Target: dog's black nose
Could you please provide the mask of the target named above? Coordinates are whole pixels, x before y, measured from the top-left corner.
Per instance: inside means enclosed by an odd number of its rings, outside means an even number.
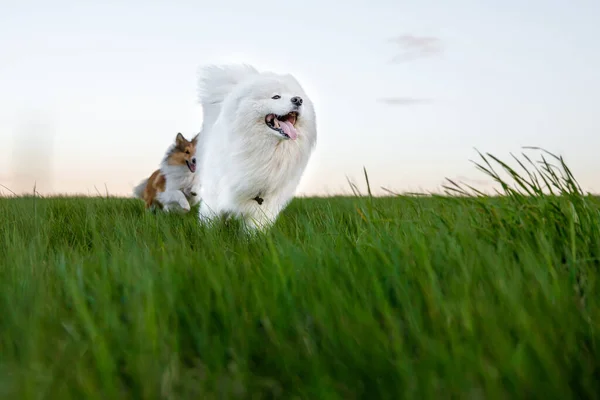
[[[303,102],[302,98],[297,96],[291,98],[291,102],[296,106],[301,106]]]
[[[192,158],[192,164],[196,164],[196,158]]]

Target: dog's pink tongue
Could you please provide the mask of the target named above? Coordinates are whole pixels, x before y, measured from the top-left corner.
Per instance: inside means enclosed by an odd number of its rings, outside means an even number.
[[[297,132],[295,128],[291,122],[287,121],[279,121],[280,126],[283,131],[293,140],[297,139]]]

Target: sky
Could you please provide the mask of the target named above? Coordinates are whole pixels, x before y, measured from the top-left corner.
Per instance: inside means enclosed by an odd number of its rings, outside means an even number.
[[[467,0],[314,1],[138,1],[0,0],[0,194],[31,192],[35,184],[41,194],[71,193],[129,195],[133,186],[155,170],[178,131],[190,138],[201,128],[202,110],[197,98],[197,71],[202,64],[247,63],[263,70],[294,74],[315,104],[318,127],[318,144],[298,190],[298,195],[324,195],[349,192],[348,178],[364,189],[363,166],[375,193],[382,193],[381,186],[397,192],[439,192],[447,177],[485,188],[489,180],[468,161],[477,159],[476,149],[506,159],[526,146],[538,146],[564,156],[584,190],[600,193],[600,115],[598,111],[600,87],[600,0],[506,0],[499,2]]]

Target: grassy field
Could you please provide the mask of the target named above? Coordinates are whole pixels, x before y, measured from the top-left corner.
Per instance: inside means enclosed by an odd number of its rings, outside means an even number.
[[[270,233],[252,238],[243,237],[235,225],[199,228],[195,213],[184,216],[145,213],[141,201],[113,198],[3,198],[0,206],[0,399],[201,399],[224,398],[341,399],[543,398],[562,399],[597,397],[600,392],[600,303],[598,273],[600,254],[599,201],[581,193],[565,165],[558,169],[542,163],[537,172],[532,166],[504,188],[504,197],[355,197],[294,200]],[[480,165],[492,179],[497,176],[484,161]],[[541,193],[545,178],[555,195]]]

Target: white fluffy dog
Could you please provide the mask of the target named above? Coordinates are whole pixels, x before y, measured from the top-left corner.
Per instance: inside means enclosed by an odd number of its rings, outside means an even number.
[[[243,65],[227,66],[210,66],[202,69],[199,84],[200,101],[203,107],[204,119],[197,147],[197,157],[200,167],[197,173],[201,204],[199,212],[200,222],[205,223],[223,216],[241,217],[249,229],[266,229],[274,223],[278,215],[292,199],[316,143],[317,136],[315,112],[312,103],[294,76],[257,71],[254,67]]]

